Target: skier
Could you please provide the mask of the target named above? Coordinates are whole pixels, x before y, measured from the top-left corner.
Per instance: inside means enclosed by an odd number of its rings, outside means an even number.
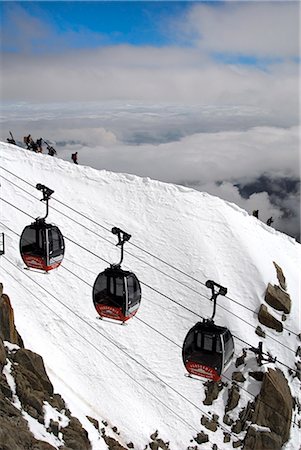
[[[78,164],[78,152],[74,153],[71,155],[71,158],[75,164]]]

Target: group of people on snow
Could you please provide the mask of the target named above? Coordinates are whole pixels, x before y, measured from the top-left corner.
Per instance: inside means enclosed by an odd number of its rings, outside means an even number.
[[[37,153],[42,153],[43,151],[43,143],[45,143],[49,155],[52,156],[56,155],[57,151],[42,138],[40,138],[35,141],[33,139],[30,133],[27,137],[26,135],[23,140],[28,150],[31,150]]]
[[[273,217],[271,217],[267,220],[266,224],[269,226],[272,226],[270,225],[274,222]],[[259,218],[259,210],[253,210],[252,215],[257,218]]]
[[[32,134],[28,134],[30,135],[24,136],[23,141],[26,146],[27,149],[33,151],[37,153],[43,153],[43,142],[46,146],[46,148],[48,152],[48,155],[52,156],[56,156],[57,152],[53,146],[52,146],[48,143],[42,138],[37,139],[35,142],[31,135]],[[7,142],[14,145],[17,145],[15,140],[11,132],[9,132],[10,136],[11,137],[7,138]],[[74,152],[71,156],[72,161],[76,164],[78,164],[78,152]]]

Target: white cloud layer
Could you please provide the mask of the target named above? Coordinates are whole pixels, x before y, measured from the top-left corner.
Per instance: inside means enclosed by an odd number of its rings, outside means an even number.
[[[299,45],[300,3],[296,1],[266,2],[227,2],[222,5],[196,4],[189,12],[186,17],[186,21],[177,21],[177,27],[188,39],[193,40],[198,47],[207,52],[213,52],[250,55],[261,57],[295,57],[299,55],[300,46]]]

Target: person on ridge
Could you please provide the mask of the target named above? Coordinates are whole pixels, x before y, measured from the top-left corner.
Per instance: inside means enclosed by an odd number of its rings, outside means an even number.
[[[78,164],[78,152],[76,152],[72,154],[71,157],[71,158],[75,164]]]
[[[42,138],[38,139],[37,139],[36,143],[37,149],[36,151],[40,153],[44,152],[43,151],[42,146]]]
[[[268,226],[272,226],[271,225],[274,221],[272,217],[271,217],[266,221],[268,222],[266,222]]]

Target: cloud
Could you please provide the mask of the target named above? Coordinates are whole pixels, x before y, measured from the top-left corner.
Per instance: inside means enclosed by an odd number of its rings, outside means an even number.
[[[235,2],[211,5],[205,4],[197,4],[189,10],[186,16],[186,20],[177,21],[174,25],[189,41],[193,41],[199,48],[206,52],[241,54],[270,58],[289,57],[298,57],[300,53],[299,39],[300,21],[300,2]]]
[[[275,117],[278,125],[293,125],[298,123],[298,111],[299,91],[298,68],[297,64],[290,64],[275,66],[268,72],[249,67],[243,67],[215,64],[199,60],[197,50],[190,50],[165,48],[161,49],[139,48],[128,46],[120,46],[89,51],[71,52],[62,56],[36,56],[4,55],[3,60],[1,91],[2,100],[7,102],[20,101],[32,102],[101,101],[111,100],[128,102],[171,103],[228,106],[246,106],[261,110],[261,117]]]

